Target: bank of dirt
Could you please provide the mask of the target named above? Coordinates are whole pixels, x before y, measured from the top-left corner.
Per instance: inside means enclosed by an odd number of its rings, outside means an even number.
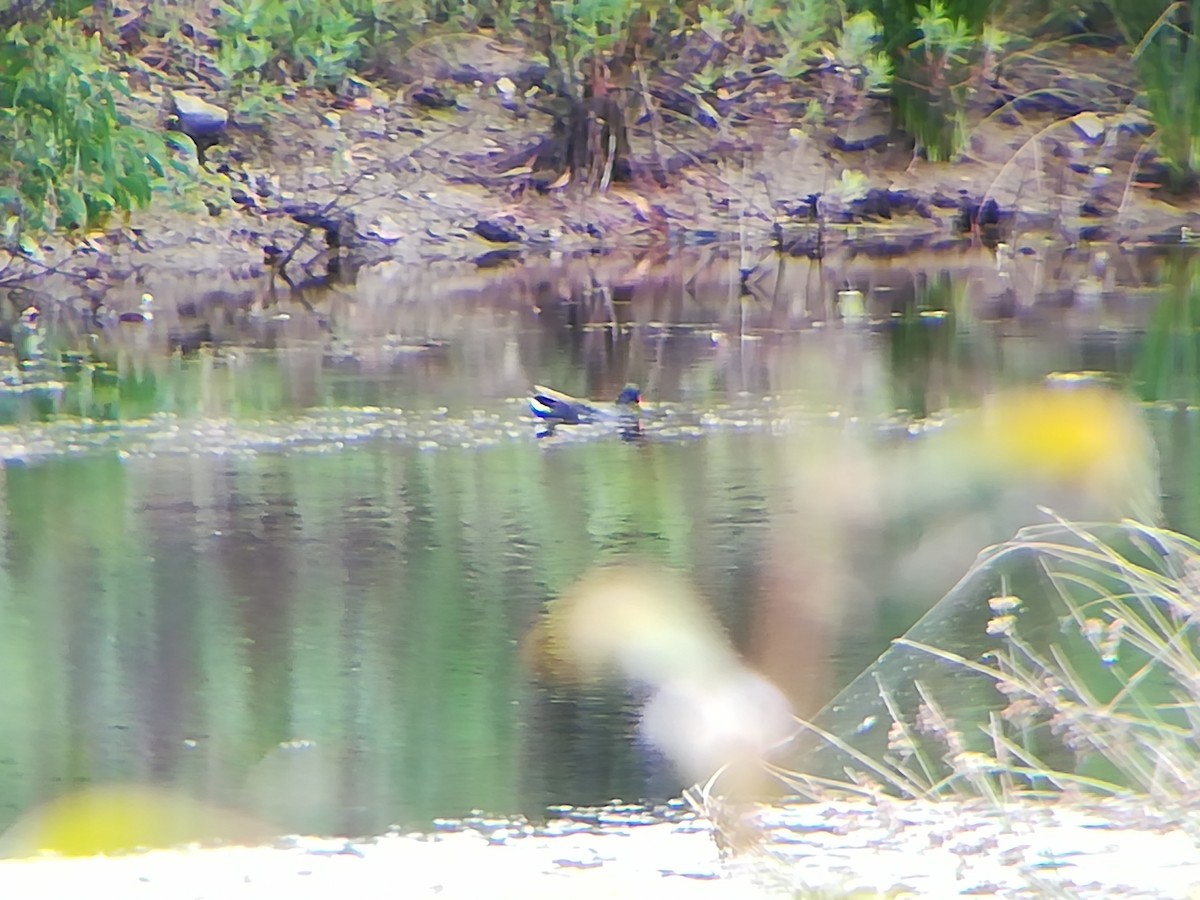
[[[968,108],[972,132],[960,160],[928,163],[891,124],[884,98],[848,97],[836,71],[802,80],[752,79],[724,90],[718,109],[685,91],[681,102],[666,102],[660,85],[628,85],[631,176],[604,189],[538,162],[540,148],[555,127],[546,95],[520,75],[529,68],[528,53],[481,35],[431,40],[409,58],[391,83],[357,83],[352,94],[300,90],[278,103],[264,121],[231,124],[224,143],[208,150],[204,164],[182,159],[185,170],[151,208],[100,231],[46,241],[35,260],[13,257],[0,274],[0,285],[23,285],[39,274],[55,293],[101,294],[115,285],[168,283],[214,292],[273,275],[283,287],[315,281],[352,282],[363,269],[394,262],[440,274],[498,270],[573,254],[720,242],[735,248],[744,272],[772,253],[815,258],[840,245],[882,255],[979,243],[1188,243],[1200,226],[1200,208],[1193,199],[1170,196],[1147,181],[1153,158],[1152,128],[1133,103],[1131,68],[1111,51],[1068,46],[1015,60],[1001,81],[981,86]],[[130,115],[148,123],[159,119],[174,93],[193,93],[220,104],[222,98],[195,87],[146,80],[134,93]],[[454,104],[441,110],[424,106],[431,91]]]

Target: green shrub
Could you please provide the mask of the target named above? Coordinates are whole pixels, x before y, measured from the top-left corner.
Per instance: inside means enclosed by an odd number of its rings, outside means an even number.
[[[1159,0],[1149,3],[1132,0],[1113,0],[1112,7],[1114,15],[1130,43],[1135,45],[1134,60],[1142,85],[1146,105],[1156,126],[1159,154],[1167,169],[1167,188],[1181,191],[1195,186],[1200,168],[1200,46],[1195,39],[1194,26],[1200,13],[1200,0],[1167,4]]]
[[[884,49],[891,58],[895,74],[893,100],[898,122],[917,142],[930,160],[949,160],[961,150],[967,134],[966,105],[974,79],[993,47],[986,47],[982,39],[985,27],[996,7],[995,0],[887,0],[869,0],[862,5],[874,13],[882,27]]]
[[[74,24],[56,19],[43,22],[18,24],[0,38],[0,208],[3,212],[4,232],[11,236],[19,225],[40,229],[87,228],[110,215],[146,205],[163,172],[164,144],[161,136],[130,125],[117,108],[117,99],[129,93],[122,77],[104,61],[99,36],[86,37]]]
[[[217,64],[230,79],[264,77],[268,79],[287,78],[300,83],[327,86],[336,85],[350,72],[362,55],[360,39],[364,33],[359,21],[342,2],[313,3],[302,0],[238,0],[234,2],[220,2],[216,7],[217,23],[216,32],[221,41]]]
[[[629,37],[634,15],[638,8],[637,0],[557,0],[550,5],[553,15],[553,32],[551,40],[556,42],[570,78],[582,77],[581,67],[585,57],[599,57],[610,52]]]

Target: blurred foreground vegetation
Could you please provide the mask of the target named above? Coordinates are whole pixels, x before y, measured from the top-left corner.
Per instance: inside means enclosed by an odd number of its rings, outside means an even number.
[[[1129,521],[1085,527],[1063,521],[1023,529],[1011,540],[985,550],[955,588],[817,716],[791,755],[798,768],[776,771],[791,788],[807,796],[832,787],[865,795],[883,792],[916,798],[983,797],[1000,807],[1018,797],[1092,794],[1104,797],[1140,796],[1151,809],[1187,809],[1194,789],[1197,661],[1193,637],[1200,544],[1177,532]]]
[[[656,74],[670,72],[698,125],[714,125],[714,104],[729,97],[732,88],[759,81],[807,79],[833,85],[827,103],[861,104],[869,97],[890,97],[899,124],[931,160],[953,159],[964,146],[973,122],[992,109],[977,110],[982,89],[1002,83],[1006,62],[1061,41],[1101,42],[1134,59],[1141,80],[1139,101],[1158,126],[1157,150],[1174,189],[1190,188],[1200,161],[1200,63],[1190,23],[1196,19],[1196,3],[1111,1],[1001,6],[990,0],[849,0],[719,0],[679,3],[656,0],[335,0],[317,5],[295,0],[135,0],[87,4],[77,0],[10,0],[0,7],[0,188],[0,234],[11,248],[26,230],[87,229],[111,215],[148,204],[174,166],[187,172],[188,139],[178,134],[165,144],[161,129],[132,103],[131,87],[150,79],[207,93],[246,117],[264,116],[298,87],[344,93],[355,79],[387,79],[391,63],[433,36],[485,33],[526,46],[530,63],[545,68],[539,86],[555,97],[561,164],[591,188],[605,185],[620,164],[626,126],[644,111],[636,108]],[[808,115],[818,122],[824,113],[817,101]]]

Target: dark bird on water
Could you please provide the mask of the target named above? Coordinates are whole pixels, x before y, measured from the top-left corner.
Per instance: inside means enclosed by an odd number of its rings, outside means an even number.
[[[535,385],[529,403],[532,413],[546,426],[585,424],[609,422],[620,424],[627,424],[637,419],[641,412],[641,393],[637,385],[627,383],[613,403],[579,399],[545,386]]]

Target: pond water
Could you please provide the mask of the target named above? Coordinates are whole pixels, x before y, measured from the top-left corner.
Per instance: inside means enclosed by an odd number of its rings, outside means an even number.
[[[714,611],[745,660],[770,676],[801,714],[812,715],[922,615],[967,568],[976,551],[1039,518],[1032,501],[964,529],[935,551],[938,565],[914,564],[909,548],[960,512],[960,500],[826,518],[854,505],[850,490],[814,498],[811,486],[832,468],[812,453],[851,434],[873,473],[861,489],[879,497],[895,459],[936,436],[947,416],[1007,387],[1041,383],[1051,373],[1106,372],[1150,402],[1143,409],[1158,438],[1167,523],[1198,534],[1195,267],[1162,255],[1051,256],[984,252],[905,260],[769,260],[743,285],[734,261],[714,251],[681,253],[662,264],[586,260],[527,267],[507,279],[441,285],[414,276],[360,274],[359,283],[278,297],[255,288],[244,296],[160,293],[153,321],[119,324],[82,315],[70,298],[12,295],[5,389],[0,390],[0,830],[39,801],[77,785],[112,780],[166,785],[266,816],[286,831],[371,833],[477,810],[536,815],[553,806],[677,795],[683,780],[638,737],[638,707],[619,685],[580,688],[539,678],[526,637],[553,598],[597,563],[635,560],[685,573]],[[629,380],[642,384],[651,412],[637,441],[595,426],[538,437],[524,398],[532,382],[610,398]],[[1105,510],[1077,491],[1039,497],[1069,515]],[[42,311],[36,322],[18,317],[31,296]]]

